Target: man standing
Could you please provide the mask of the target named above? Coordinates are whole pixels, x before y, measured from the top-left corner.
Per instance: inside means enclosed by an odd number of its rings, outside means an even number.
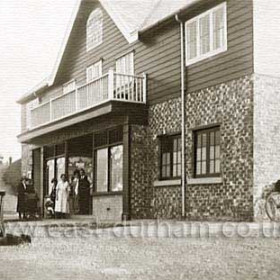
[[[80,214],[85,215],[91,214],[89,213],[90,197],[90,183],[85,173],[84,169],[81,169],[80,171],[79,190],[79,202]]]
[[[25,219],[26,217],[26,209],[25,194],[28,192],[27,187],[27,180],[26,176],[22,176],[21,182],[19,184],[17,189],[18,193],[18,200],[17,207],[17,211],[19,214],[19,219]]]

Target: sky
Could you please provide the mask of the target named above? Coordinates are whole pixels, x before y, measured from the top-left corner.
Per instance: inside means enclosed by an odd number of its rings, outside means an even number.
[[[1,88],[0,92],[1,96],[0,103],[0,154],[4,156],[6,161],[10,156],[15,160],[20,158],[21,154],[21,146],[16,137],[20,134],[20,106],[15,102],[18,98],[32,88],[51,73],[63,40],[76,0],[0,0],[0,82]]]

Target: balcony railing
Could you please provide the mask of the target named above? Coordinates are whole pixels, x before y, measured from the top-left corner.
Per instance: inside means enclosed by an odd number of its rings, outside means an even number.
[[[110,69],[109,72],[99,78],[79,87],[75,90],[52,99],[49,102],[41,104],[31,110],[31,128],[39,127],[40,126],[75,114],[99,105],[108,101],[119,101],[135,103],[146,103],[146,75],[138,76],[115,73]]]

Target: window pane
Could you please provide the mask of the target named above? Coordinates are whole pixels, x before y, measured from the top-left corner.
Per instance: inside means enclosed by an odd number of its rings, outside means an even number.
[[[216,160],[215,165],[215,173],[220,173],[220,160]]]
[[[197,175],[201,175],[201,162],[197,162],[196,169],[196,173]]]
[[[213,159],[215,159],[215,148],[216,147],[212,146],[210,148],[210,160]]]
[[[108,190],[108,148],[103,149],[97,150],[96,155],[96,186],[97,192],[107,192]]]
[[[220,146],[216,146],[215,149],[215,158],[218,159],[220,158]]]
[[[207,152],[206,147],[205,147],[203,148],[202,149],[202,160],[205,161],[206,159],[206,150]]]
[[[110,131],[109,132],[109,143],[111,144],[115,143],[120,142],[123,140],[123,132],[122,127],[119,127]]]
[[[103,24],[102,13],[101,9],[97,9],[93,11],[89,17],[87,24],[87,48],[88,50],[102,43],[103,28]]]
[[[107,132],[103,132],[101,133],[95,134],[94,137],[94,143],[95,147],[103,146],[104,145],[108,144]]]
[[[210,162],[210,173],[215,173],[215,162],[216,161],[212,160]]]
[[[201,170],[201,174],[206,174],[206,161],[203,161],[202,164]]]
[[[189,60],[195,58],[197,55],[197,22],[195,21],[187,25],[187,59]]]
[[[220,8],[213,13],[213,33],[214,31],[213,38],[213,49],[215,50],[220,48],[223,47],[224,43],[224,27],[224,8]]]
[[[201,143],[202,143],[201,139],[202,137],[200,133],[197,137],[197,147],[201,147]]]
[[[201,148],[198,148],[197,151],[197,161],[201,161]]]
[[[216,129],[210,129],[203,131],[199,131],[196,135],[197,142],[196,145],[196,164],[195,168],[196,174],[200,176],[205,175],[215,174],[220,172],[220,131]]]
[[[202,147],[206,147],[207,143],[207,134],[205,133],[203,134],[202,135]]]
[[[216,133],[215,141],[216,145],[220,144],[220,131],[216,131],[215,135]]]
[[[200,54],[205,54],[210,51],[210,17],[211,16],[207,15],[205,16],[199,20],[200,36]]]
[[[52,184],[51,182],[53,178],[54,180],[55,172],[55,160],[53,159],[49,160],[48,159],[46,166],[47,164],[46,174],[47,172],[47,187],[46,194],[50,195],[50,194],[52,190]]]
[[[210,135],[210,145],[213,146],[215,145],[215,132],[211,132]]]
[[[123,146],[121,145],[115,147],[112,147],[110,150],[111,159],[110,162],[110,180],[111,190],[114,191],[122,191],[123,189]]]
[[[64,157],[62,158],[57,158],[56,161],[57,177],[57,179],[59,182],[61,175],[65,173],[65,159]]]

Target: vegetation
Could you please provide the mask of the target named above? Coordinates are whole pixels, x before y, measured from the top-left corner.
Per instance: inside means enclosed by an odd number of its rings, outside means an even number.
[[[11,186],[16,191],[17,186],[20,181],[21,177],[21,160],[18,160],[13,163],[5,170],[3,174],[3,178],[2,178],[5,183]]]

